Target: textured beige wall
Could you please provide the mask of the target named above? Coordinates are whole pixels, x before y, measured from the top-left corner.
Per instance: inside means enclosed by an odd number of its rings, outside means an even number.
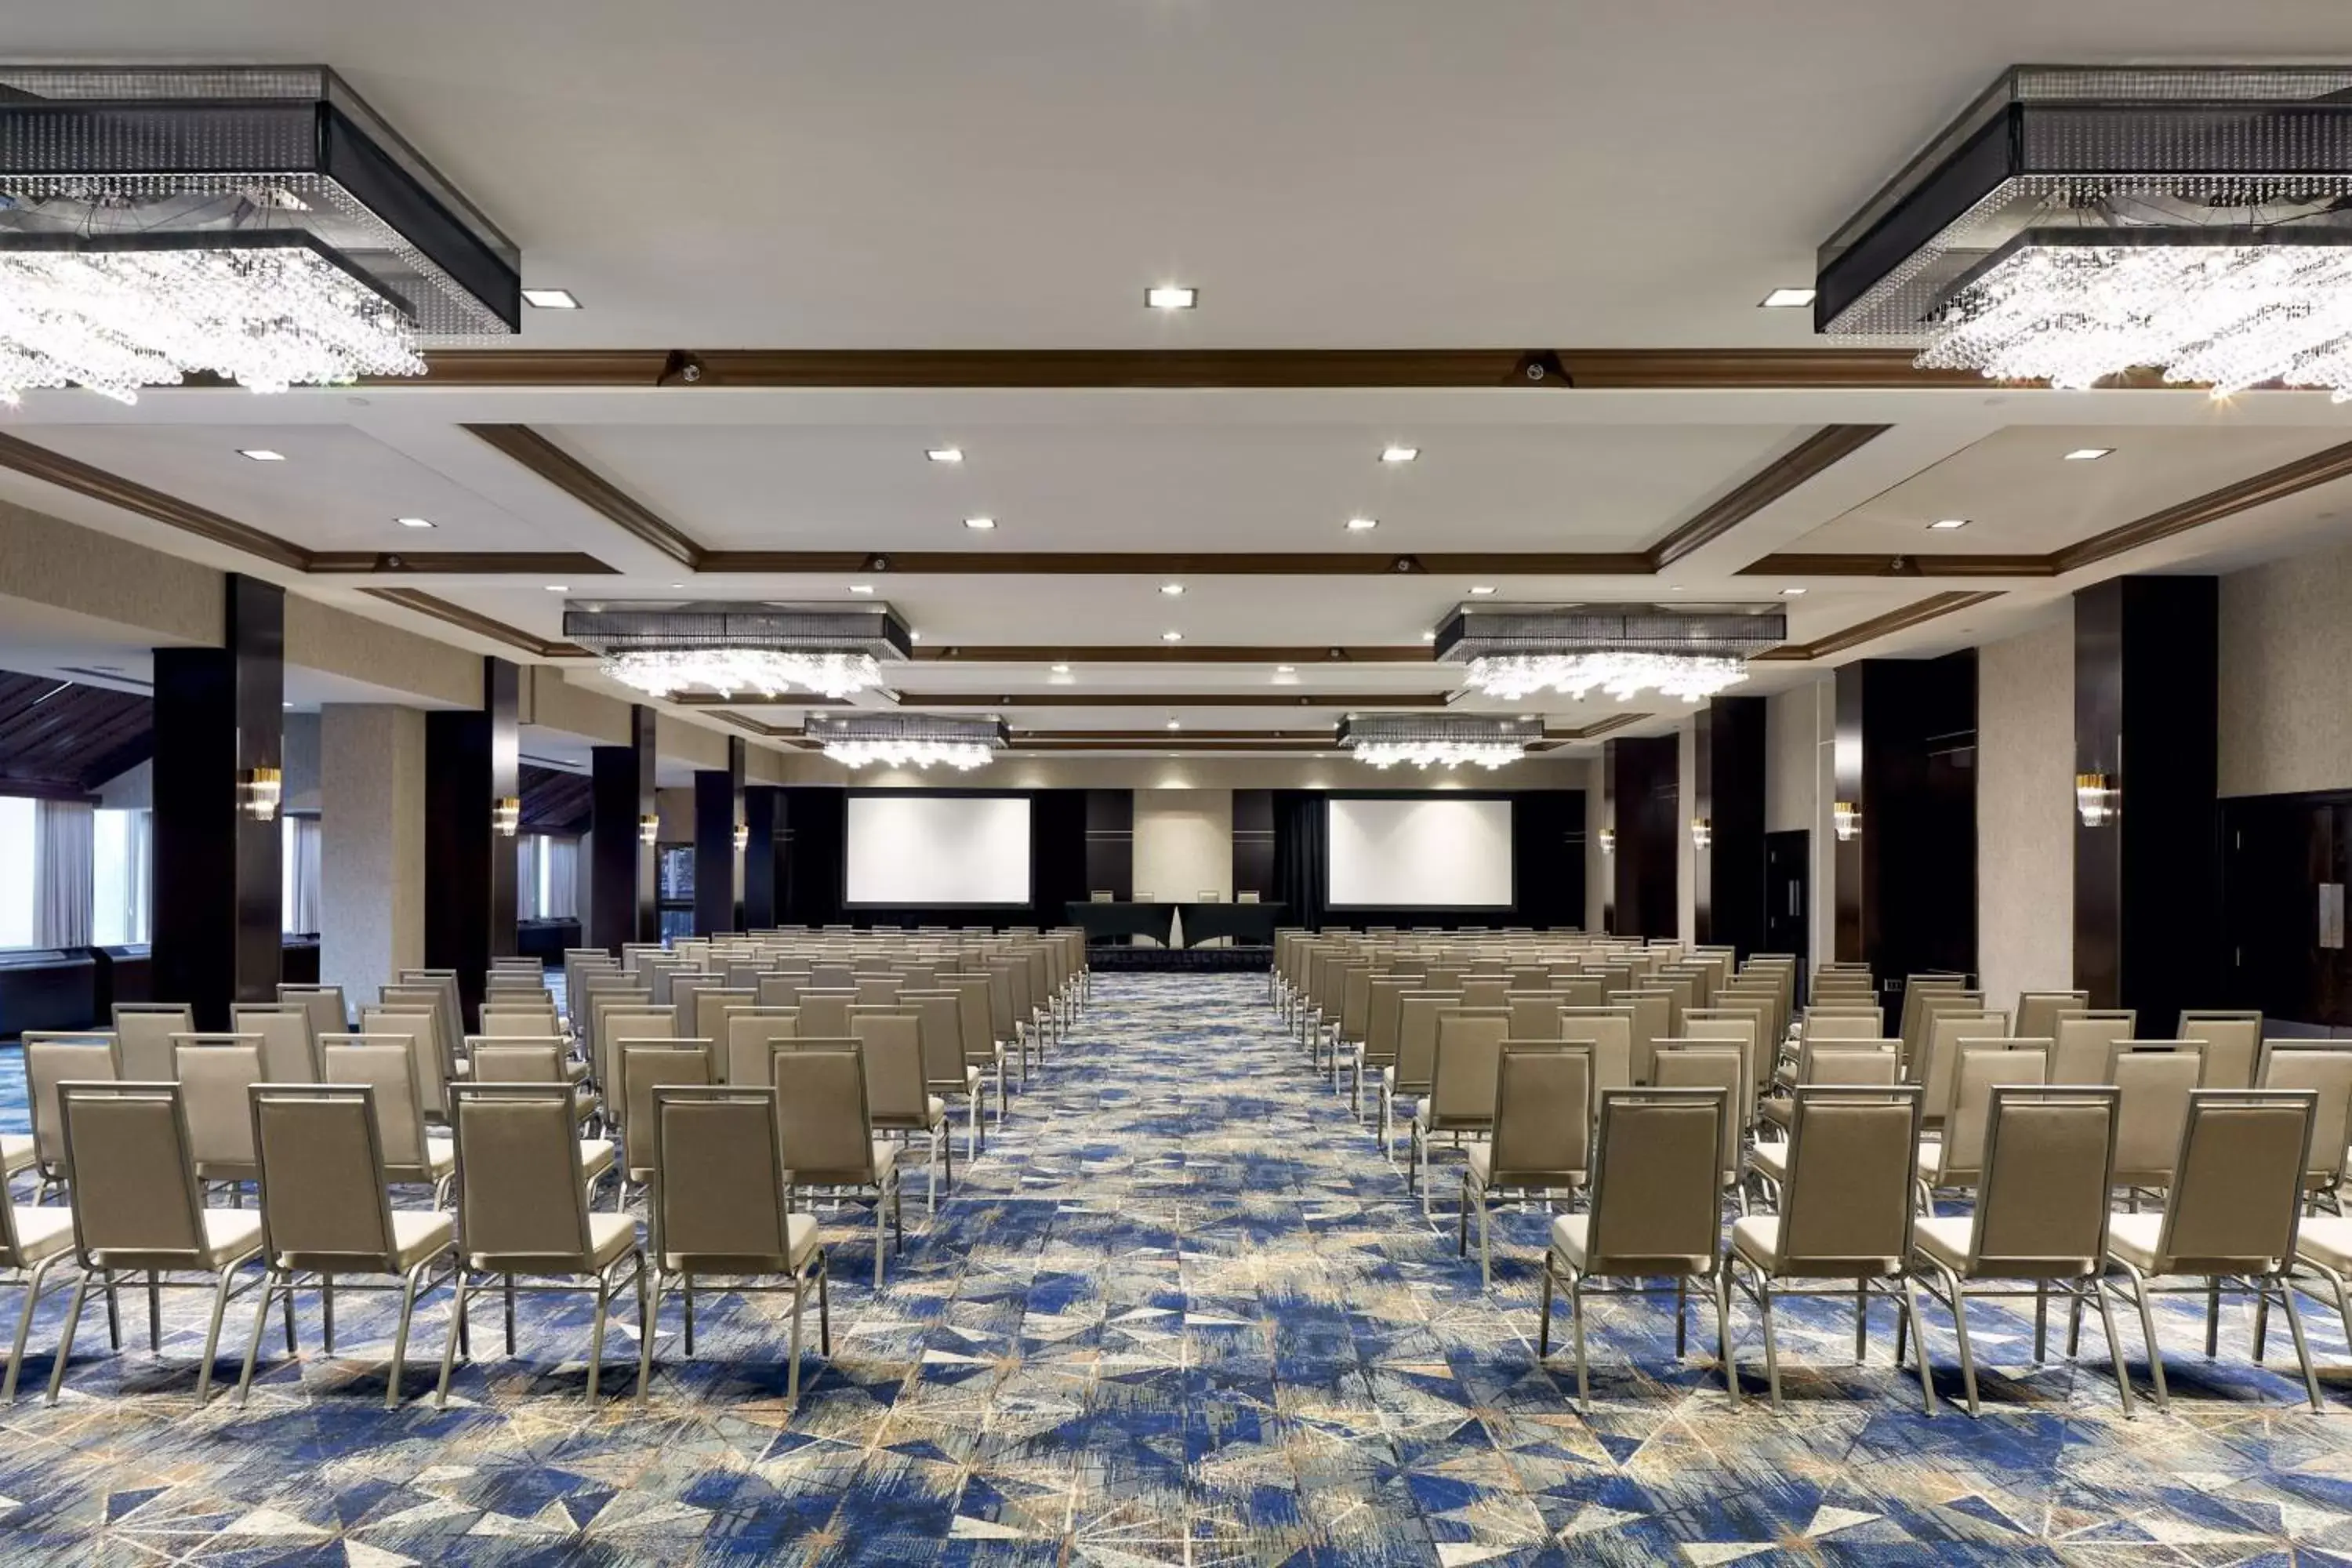
[[[0,593],[114,623],[147,640],[166,644],[217,645],[223,633],[223,575],[216,570],[0,501]]]
[[[1979,647],[1977,802],[1979,967],[1989,1006],[2011,1008],[2021,990],[2069,988],[2073,973],[2073,882],[2074,630],[2071,605],[2062,604],[2055,620],[2013,637]]]
[[[728,736],[665,711],[656,713],[656,739],[657,754],[664,759],[681,762],[695,769],[724,769],[728,764]]]
[[[1695,738],[1696,718],[1685,718],[1676,725],[1678,768],[1678,817],[1675,825],[1677,935],[1684,942],[1696,942],[1696,854],[1687,828],[1697,799]]]
[[[1141,789],[1134,793],[1133,843],[1133,886],[1162,899],[1190,900],[1212,889],[1223,900],[1232,897],[1233,795],[1229,789]]]
[[[530,689],[523,709],[526,722],[584,738],[597,744],[625,745],[630,742],[630,704],[567,681],[560,668],[541,666],[528,670]]]
[[[2343,546],[2226,574],[2220,583],[2219,715],[2219,786],[2225,797],[2352,787],[2352,705],[2347,702],[2347,683],[2352,683],[2352,546]]]
[[[482,702],[484,668],[481,656],[290,592],[285,600],[285,658],[288,664],[352,679],[411,695],[436,706],[476,708]]]
[[[373,1000],[396,970],[424,963],[425,716],[420,710],[391,706],[328,704],[320,710],[321,897],[321,978],[342,985],[347,1001]]]

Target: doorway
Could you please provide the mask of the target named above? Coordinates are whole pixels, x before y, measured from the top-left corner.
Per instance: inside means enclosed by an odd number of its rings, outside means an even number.
[[[1804,828],[1768,833],[1765,837],[1765,909],[1763,952],[1794,955],[1797,960],[1799,1001],[1807,994],[1810,963],[1809,942],[1809,900],[1810,832]]]

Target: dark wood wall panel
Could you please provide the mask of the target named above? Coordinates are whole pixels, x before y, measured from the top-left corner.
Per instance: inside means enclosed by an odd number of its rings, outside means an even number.
[[[1088,898],[1096,891],[1109,891],[1116,900],[1128,900],[1133,896],[1133,851],[1134,791],[1126,789],[1093,789],[1086,792],[1085,873]]]
[[[656,812],[655,710],[637,704],[631,709],[632,742],[628,745],[594,747],[592,752],[592,861],[587,943],[616,952],[623,942],[655,940],[658,933],[654,881],[654,857],[638,838],[638,820]]]
[[[1976,957],[1976,661],[1973,648],[1937,659],[1866,659],[1837,670],[1836,796],[1860,805],[1860,831],[1836,849],[1838,957],[1865,959],[1883,984],[1899,984],[1904,975],[1931,970],[1974,971]]]
[[[780,924],[779,900],[783,804],[782,792],[776,786],[750,786],[744,792],[744,820],[750,831],[743,861],[743,925],[745,930],[758,930]]]
[[[740,864],[733,845],[734,826],[744,820],[745,788],[748,746],[743,736],[729,737],[727,767],[715,770],[698,770],[694,775],[695,931],[704,936],[740,929],[743,916]]]
[[[1678,835],[1684,831],[1680,797],[1678,734],[1650,738],[1610,740],[1604,742],[1604,763],[1614,829],[1612,931],[1619,934],[1672,938],[1678,932]]]
[[[1709,825],[1709,843],[1695,848],[1695,934],[1701,942],[1733,945],[1742,960],[1762,947],[1765,912],[1764,892],[1767,746],[1765,698],[1716,698],[1696,716],[1694,727],[1696,796],[1690,816]]]
[[[490,957],[512,954],[517,940],[517,869],[514,840],[497,835],[492,821],[492,805],[502,796],[520,796],[519,722],[519,668],[509,660],[485,658],[482,708],[473,710],[437,710],[426,714],[425,841],[425,960],[427,966],[456,969],[464,1015],[469,1022],[478,1012]]]
[[[1232,863],[1233,885],[1236,899],[1244,892],[1255,891],[1263,902],[1276,900],[1275,816],[1272,790],[1244,789],[1234,791]]]

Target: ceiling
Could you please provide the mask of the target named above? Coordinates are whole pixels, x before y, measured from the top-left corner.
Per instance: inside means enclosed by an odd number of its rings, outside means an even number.
[[[1808,311],[1758,309],[1768,289],[1811,282],[1813,247],[2003,67],[2017,61],[2341,58],[2336,4],[1806,0],[1778,7],[1497,1],[1471,12],[1391,0],[1027,0],[906,10],[694,0],[656,9],[590,0],[362,8],[247,0],[86,0],[11,20],[14,58],[327,61],[522,247],[526,283],[573,290],[579,312],[530,311],[504,359],[445,358],[424,382],[284,395],[182,388],[122,407],[85,394],[37,395],[0,420],[0,496],[477,648],[562,664],[565,601],[692,596],[890,602],[921,635],[917,658],[888,676],[901,704],[996,711],[1038,746],[1144,747],[1173,718],[1194,748],[1313,748],[1346,710],[1458,699],[1459,675],[1422,652],[1423,635],[1481,586],[1497,602],[1776,603],[1790,643],[1744,689],[1772,691],[1850,658],[1937,651],[2023,626],[2074,588],[2121,571],[2211,570],[2340,537],[2352,417],[2322,395],[2120,389],[2063,394],[1926,377],[1814,341]],[[1550,698],[1531,706],[1570,750],[1631,710]],[[803,710],[770,705],[689,714],[786,745]],[[1146,285],[1199,286],[1197,311],[1145,310]],[[1549,349],[1570,375],[1525,377],[1522,356]],[[1440,350],[1401,368],[1354,351]]]

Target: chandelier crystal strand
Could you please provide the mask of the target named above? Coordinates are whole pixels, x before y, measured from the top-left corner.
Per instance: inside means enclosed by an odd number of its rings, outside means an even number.
[[[977,742],[912,740],[842,740],[826,742],[824,755],[852,769],[873,765],[923,768],[944,764],[965,772],[985,765],[992,760],[992,748]]]
[[[1481,656],[1471,660],[1465,672],[1470,685],[1486,695],[1511,701],[1549,688],[1580,700],[1596,688],[1624,702],[1649,689],[1695,704],[1748,679],[1743,659],[1722,656],[1597,651],[1591,652]]]
[[[600,663],[600,674],[657,698],[702,688],[728,698],[740,691],[778,696],[796,688],[832,699],[846,698],[878,684],[882,676],[875,659],[867,654],[835,652],[813,653],[747,647],[622,650],[607,655]]]
[[[1381,770],[1402,763],[1425,768],[1441,767],[1449,769],[1470,763],[1493,771],[1517,760],[1523,753],[1523,748],[1516,742],[1361,742],[1352,748],[1356,758]]]
[[[279,244],[243,246],[194,237],[186,247],[0,249],[0,400],[13,403],[24,389],[79,384],[128,404],[142,386],[176,384],[193,372],[216,374],[258,392],[282,391],[294,384],[336,384],[365,375],[424,374],[413,321],[400,307],[314,248]]]

